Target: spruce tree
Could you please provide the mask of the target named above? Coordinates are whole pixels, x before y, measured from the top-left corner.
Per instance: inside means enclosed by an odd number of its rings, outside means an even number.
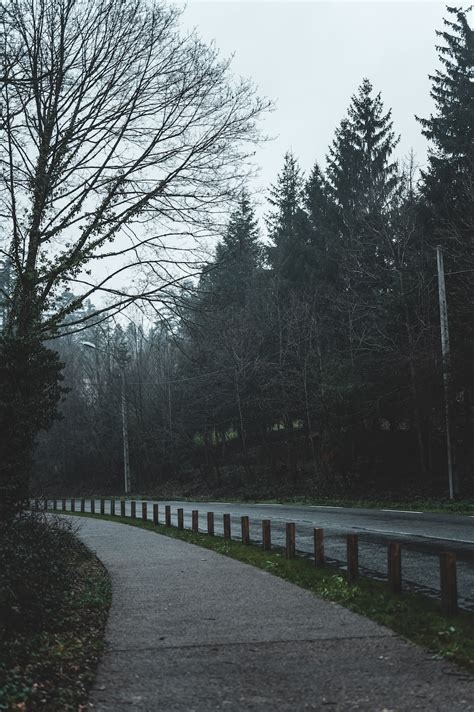
[[[428,157],[428,169],[423,173],[421,185],[423,214],[429,247],[429,256],[433,274],[436,269],[435,245],[442,245],[445,256],[446,284],[451,345],[452,427],[455,445],[455,467],[459,481],[472,476],[474,417],[472,405],[474,398],[474,329],[472,317],[472,296],[474,289],[474,262],[473,241],[474,217],[472,196],[474,153],[474,107],[472,86],[474,57],[473,52],[473,32],[468,21],[468,10],[448,6],[449,19],[444,20],[445,29],[436,33],[444,43],[437,48],[442,67],[430,76],[432,84],[431,95],[435,103],[435,112],[427,119],[419,119],[423,133],[430,142]],[[433,306],[433,323],[438,324],[438,307],[436,302]]]
[[[231,213],[226,231],[222,239],[217,245],[214,259],[210,271],[206,274],[201,282],[201,286],[208,294],[210,302],[222,308],[240,306],[245,303],[247,290],[254,279],[258,268],[262,265],[263,251],[259,239],[259,230],[253,206],[248,192],[244,190],[235,209]]]
[[[313,254],[313,261],[320,281],[327,281],[335,278],[337,271],[337,246],[334,239],[335,217],[335,208],[327,179],[316,162],[305,185],[304,192],[304,206],[308,217],[309,239]]]
[[[304,186],[304,179],[297,160],[291,152],[286,152],[283,167],[270,191],[269,202],[273,208],[266,218],[268,234],[272,243],[268,250],[269,262],[278,275],[286,279],[300,284],[305,272],[305,265],[307,257],[308,226],[306,214],[303,208]]]
[[[332,371],[330,376],[333,390],[339,392],[341,400],[341,423],[356,436],[360,423],[355,415],[364,408],[368,413],[376,408],[378,387],[377,378],[384,380],[384,334],[386,322],[386,296],[391,284],[390,268],[391,260],[390,239],[387,239],[387,220],[392,202],[398,188],[398,167],[392,156],[398,140],[394,132],[390,110],[385,110],[380,93],[374,94],[370,80],[364,79],[357,92],[353,96],[346,116],[340,123],[327,157],[326,179],[332,214],[332,241],[331,248],[337,267],[336,281],[328,305],[328,315],[333,335],[328,348],[331,356],[326,360]]]
[[[392,154],[399,140],[394,134],[390,109],[385,114],[380,92],[372,97],[373,87],[369,80],[364,79],[356,94],[352,98],[347,117],[342,120],[332,145],[329,150],[327,175],[335,200],[343,210],[356,216],[367,215],[383,211],[390,196],[397,185],[397,164],[392,160]]]
[[[472,231],[472,181],[474,157],[474,105],[472,88],[474,57],[473,33],[467,18],[468,11],[448,6],[448,11],[453,20],[444,19],[446,30],[436,32],[445,44],[436,48],[443,67],[430,76],[432,84],[431,95],[435,103],[435,112],[428,119],[418,118],[422,126],[422,132],[431,143],[428,155],[429,168],[423,175],[423,194],[430,205],[433,226],[437,238],[451,242],[457,231],[465,234]]]
[[[368,79],[364,79],[358,91],[352,98],[347,117],[342,120],[328,154],[327,179],[330,193],[335,205],[335,230],[338,235],[343,258],[348,264],[346,271],[353,271],[350,284],[354,285],[354,277],[363,282],[371,282],[372,286],[381,289],[386,265],[386,246],[380,236],[390,204],[399,184],[397,163],[391,158],[399,139],[394,133],[390,110],[385,112],[380,92],[373,97],[373,87]]]

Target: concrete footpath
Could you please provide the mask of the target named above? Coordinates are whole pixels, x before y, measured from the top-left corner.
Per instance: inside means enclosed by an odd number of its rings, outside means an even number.
[[[474,679],[452,665],[403,640],[385,628],[265,572],[204,549],[123,524],[92,519],[81,519],[79,536],[98,555],[110,572],[113,586],[113,599],[106,632],[106,647],[91,696],[92,707],[99,712],[121,712],[127,710],[201,712],[216,710],[319,710],[393,712],[417,710],[447,712],[474,710]]]

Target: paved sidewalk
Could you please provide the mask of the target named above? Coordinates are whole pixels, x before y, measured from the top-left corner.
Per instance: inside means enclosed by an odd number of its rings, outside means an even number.
[[[215,710],[248,710],[283,711],[310,710],[396,712],[416,710],[450,712],[474,710],[474,679],[446,662],[432,659],[429,653],[396,637],[392,632],[337,605],[320,600],[307,591],[240,562],[152,532],[117,523],[91,519],[81,519],[80,537],[101,558],[112,576],[113,600],[106,632],[106,646],[90,701],[97,712],[148,711],[205,712]]]

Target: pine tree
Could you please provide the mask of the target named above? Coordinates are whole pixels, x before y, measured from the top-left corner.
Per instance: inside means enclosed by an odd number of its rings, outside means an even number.
[[[300,284],[306,270],[308,235],[308,226],[306,214],[303,208],[304,186],[303,176],[297,160],[291,152],[286,152],[283,167],[277,178],[276,184],[271,187],[269,201],[272,209],[266,218],[268,234],[273,244],[268,248],[269,263],[281,277]]]
[[[455,21],[444,19],[445,31],[437,31],[437,36],[444,40],[444,46],[436,46],[443,67],[430,76],[432,83],[431,96],[435,103],[436,113],[431,115],[429,119],[418,118],[422,126],[422,132],[431,143],[428,156],[429,168],[423,175],[423,192],[431,207],[434,228],[438,238],[452,239],[456,231],[472,231],[472,181],[474,157],[474,105],[472,88],[474,57],[473,32],[469,25],[467,17],[468,11],[448,6],[448,11]]]
[[[253,206],[248,193],[245,189],[241,194],[238,204],[231,214],[226,232],[216,248],[214,261],[209,272],[205,275],[201,285],[209,294],[211,301],[216,302],[223,308],[230,306],[239,306],[244,304],[247,296],[246,292],[262,262],[263,252],[259,239],[259,230]]]
[[[467,18],[469,10],[447,7],[450,19],[444,19],[445,30],[436,32],[445,44],[436,47],[443,67],[430,76],[432,84],[431,95],[435,103],[435,112],[427,119],[419,119],[423,133],[431,143],[428,155],[428,170],[423,173],[421,186],[424,211],[425,229],[431,243],[429,253],[432,268],[435,273],[435,245],[442,245],[445,255],[446,283],[451,345],[452,425],[456,445],[455,462],[459,480],[470,477],[472,470],[474,422],[472,403],[474,399],[474,382],[472,365],[474,358],[474,330],[472,316],[472,296],[474,289],[474,254],[473,249],[474,217],[472,196],[474,157],[474,107],[472,86],[474,57],[473,50],[473,33]],[[438,323],[437,304],[434,308],[434,323]]]
[[[371,282],[371,288],[383,289],[383,273],[386,266],[385,246],[380,237],[386,215],[399,184],[398,165],[391,157],[399,139],[394,133],[390,110],[385,112],[380,92],[372,97],[373,88],[369,80],[364,79],[358,91],[352,98],[347,117],[342,120],[328,154],[327,179],[330,194],[335,204],[335,231],[339,239],[342,257],[348,264],[346,272],[352,272],[351,281],[353,287],[356,274],[358,281]]]
[[[320,280],[330,280],[335,278],[337,271],[337,245],[334,239],[335,215],[335,207],[326,178],[316,162],[304,187],[304,206],[308,217],[309,233],[309,240],[314,256],[314,263]]]
[[[390,110],[385,113],[380,93],[372,97],[373,86],[368,79],[364,79],[357,93],[352,98],[347,117],[342,120],[329,151],[327,172],[329,181],[335,200],[344,211],[355,216],[368,215],[382,211],[398,182],[396,162],[390,160],[399,139],[395,136]]]

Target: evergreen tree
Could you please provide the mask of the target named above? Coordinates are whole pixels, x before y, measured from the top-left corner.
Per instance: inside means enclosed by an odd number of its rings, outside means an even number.
[[[205,282],[207,288],[214,292],[213,298],[218,300],[221,305],[240,305],[246,302],[246,291],[262,263],[262,247],[259,241],[259,230],[253,207],[248,192],[244,190],[237,206],[230,216],[227,230],[223,239],[217,244],[213,268]]]
[[[468,11],[448,6],[449,19],[444,19],[445,29],[436,33],[445,43],[437,48],[442,67],[430,76],[432,83],[431,95],[435,103],[435,112],[427,119],[419,119],[423,133],[431,142],[428,155],[428,169],[423,173],[421,187],[424,211],[425,229],[427,234],[433,274],[435,270],[435,245],[442,245],[445,255],[446,285],[450,324],[452,403],[454,441],[457,446],[455,456],[459,480],[472,470],[474,418],[472,403],[474,396],[474,381],[472,365],[474,358],[474,330],[472,316],[472,294],[474,290],[474,261],[473,242],[474,216],[472,199],[474,152],[474,107],[472,86],[474,57],[473,50],[473,32],[468,21]],[[437,305],[433,317],[438,324]]]
[[[273,244],[268,248],[268,255],[271,266],[277,271],[279,275],[291,279],[301,279],[302,274],[301,269],[304,258],[304,248],[307,237],[307,228],[306,217],[303,207],[303,201],[304,179],[296,157],[290,152],[286,152],[283,167],[277,178],[276,184],[270,187],[269,202],[272,209],[266,217],[266,222],[268,234]]]
[[[430,76],[432,83],[431,95],[435,103],[436,112],[427,119],[419,118],[423,133],[431,142],[428,155],[429,168],[423,173],[422,191],[428,211],[427,222],[437,244],[441,243],[464,260],[472,248],[473,213],[472,196],[474,157],[474,105],[472,88],[474,57],[473,32],[469,25],[466,11],[448,6],[448,11],[455,21],[444,19],[446,30],[436,32],[444,41],[446,45],[437,47],[442,67]]]
[[[368,79],[364,79],[357,93],[353,96],[348,111],[348,117],[342,120],[329,151],[327,175],[335,200],[343,211],[356,216],[369,215],[383,211],[398,181],[396,162],[390,160],[399,139],[395,136],[390,110],[385,113],[380,93],[372,97],[373,86]]]
[[[217,246],[214,259],[200,281],[196,299],[190,305],[192,313],[183,336],[183,345],[187,358],[182,364],[181,373],[189,373],[190,382],[187,392],[198,401],[204,384],[193,380],[201,373],[205,380],[210,372],[215,374],[211,381],[204,380],[206,396],[200,414],[202,431],[207,452],[213,438],[218,434],[223,438],[228,428],[233,428],[241,434],[245,461],[247,461],[244,421],[249,418],[255,389],[251,382],[251,371],[246,365],[258,351],[258,340],[255,336],[256,320],[252,315],[257,307],[256,295],[263,255],[255,213],[248,193],[244,190],[236,207],[230,216],[226,232]]]
[[[424,175],[424,192],[429,197],[438,217],[444,216],[444,222],[458,210],[463,210],[466,206],[467,191],[472,187],[472,178],[474,151],[474,106],[472,85],[473,79],[474,52],[473,33],[467,18],[468,10],[463,10],[453,7],[447,7],[448,11],[455,21],[444,19],[446,29],[436,34],[445,41],[445,46],[436,46],[443,67],[430,76],[432,83],[431,96],[435,103],[436,113],[431,115],[429,119],[419,118],[422,128],[422,132],[432,144],[429,153],[429,169]]]
[[[327,179],[330,193],[335,204],[335,231],[339,238],[342,258],[346,263],[346,276],[353,289],[357,283],[364,285],[365,292],[384,288],[384,271],[387,262],[386,247],[380,237],[385,217],[390,209],[390,204],[399,184],[397,163],[391,158],[399,139],[394,133],[390,110],[385,112],[380,93],[372,97],[373,88],[369,80],[364,79],[357,93],[352,98],[347,117],[342,120],[328,154]]]
[[[304,206],[308,217],[309,237],[309,243],[314,254],[313,259],[319,282],[328,283],[336,278],[338,258],[336,241],[334,239],[335,217],[336,219],[335,207],[327,179],[316,162],[304,187]]]

